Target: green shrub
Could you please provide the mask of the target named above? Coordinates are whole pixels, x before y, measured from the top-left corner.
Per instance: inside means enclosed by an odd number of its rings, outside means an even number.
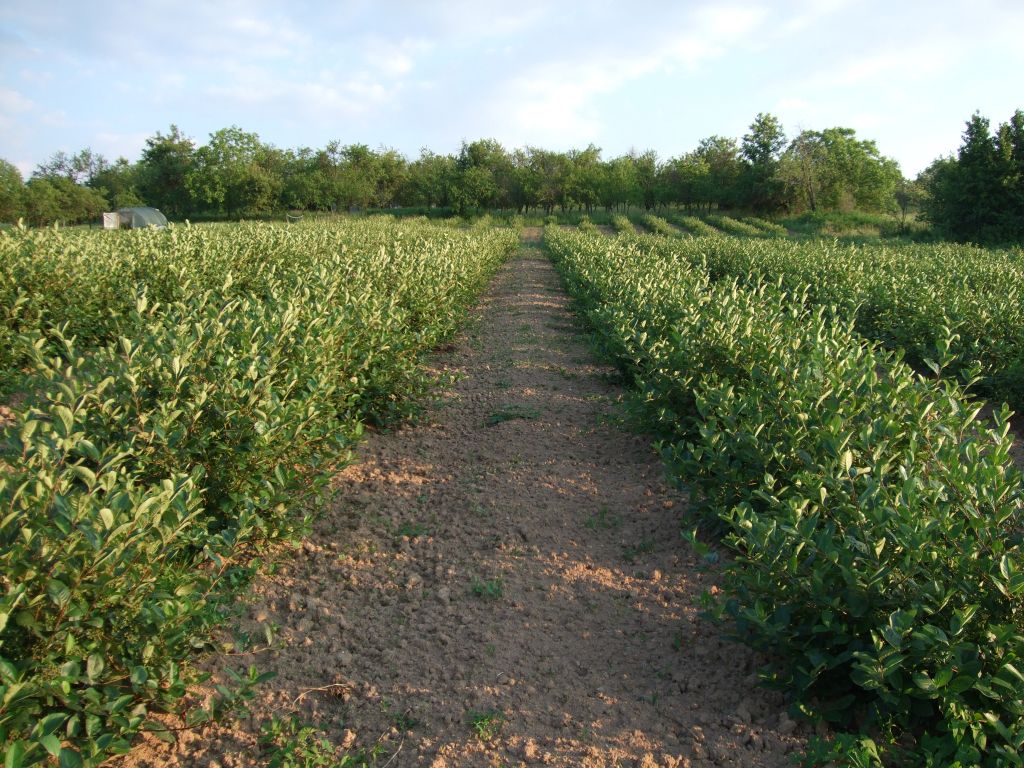
[[[58,755],[62,765],[98,765],[112,754],[125,752],[134,733],[153,726],[150,712],[179,710],[188,686],[199,678],[187,665],[196,652],[210,646],[213,629],[229,615],[232,596],[257,568],[260,547],[303,530],[302,515],[328,476],[323,469],[341,464],[366,421],[385,421],[406,414],[432,381],[417,365],[418,357],[453,331],[469,304],[519,240],[511,229],[462,233],[447,227],[365,220],[337,225],[217,228],[182,238],[211,244],[210,262],[198,263],[179,287],[182,297],[161,305],[137,294],[126,311],[123,296],[108,309],[114,340],[81,345],[67,333],[74,323],[47,321],[18,335],[34,375],[29,403],[5,434],[0,466],[0,734],[7,765],[33,765]],[[241,694],[223,687],[217,704],[188,713],[190,725],[211,717]],[[96,238],[91,247],[116,268],[111,241]],[[165,234],[143,241],[172,250],[181,242]],[[79,323],[103,314],[102,301],[72,318]],[[235,685],[241,693],[262,678],[254,671]],[[209,284],[210,275],[226,275],[222,284]]]
[[[890,762],[912,765],[1017,765],[1024,742],[1024,584],[1022,476],[1012,464],[1005,409],[992,427],[977,420],[978,409],[955,382],[921,379],[895,355],[867,342],[833,312],[809,305],[807,292],[792,294],[770,283],[716,283],[695,261],[650,245],[654,240],[610,241],[548,229],[544,238],[579,305],[605,339],[605,348],[634,379],[649,426],[661,435],[668,465],[691,489],[691,500],[737,553],[728,575],[726,611],[734,620],[737,635],[770,655],[770,680],[797,697],[806,712],[857,733],[858,754],[869,755],[869,733]]]
[[[761,228],[750,224],[724,215],[712,215],[706,217],[707,222],[719,229],[734,235],[746,237],[764,237],[767,233]]]

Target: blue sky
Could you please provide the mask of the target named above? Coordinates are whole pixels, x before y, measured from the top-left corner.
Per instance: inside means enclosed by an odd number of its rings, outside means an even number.
[[[702,138],[715,134],[740,138],[758,111],[777,115],[791,137],[803,128],[852,127],[913,176],[937,157],[956,151],[965,122],[976,109],[997,124],[1024,106],[1024,1],[918,2],[834,0],[630,2],[429,2],[342,1],[338,2],[190,2],[162,0],[96,3],[6,0],[0,8],[0,156],[16,164],[25,175],[55,152],[90,147],[110,158],[137,159],[146,138],[174,123],[200,144],[216,129],[236,124],[280,148],[321,147],[331,141],[393,147],[413,159],[424,146],[441,153],[456,152],[462,139],[495,138],[509,149],[528,145],[560,150],[596,144],[607,159],[631,150],[654,149],[663,160],[692,150]]]

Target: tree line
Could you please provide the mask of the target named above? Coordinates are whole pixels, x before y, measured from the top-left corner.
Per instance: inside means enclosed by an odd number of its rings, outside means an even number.
[[[1024,231],[1024,116],[1019,112],[993,134],[987,120],[976,114],[970,121],[958,156],[939,159],[913,182],[904,178],[896,161],[881,154],[874,141],[859,138],[851,128],[806,129],[789,139],[775,115],[759,113],[741,139],[710,135],[691,151],[663,160],[652,150],[605,159],[597,146],[560,152],[531,146],[509,150],[491,138],[462,143],[458,153],[440,155],[425,148],[412,161],[394,149],[333,141],[323,148],[281,149],[236,126],[215,131],[202,146],[173,126],[148,138],[136,163],[122,157],[112,163],[88,148],[73,154],[58,152],[37,167],[26,183],[14,165],[0,159],[0,221],[23,219],[33,225],[95,221],[103,210],[134,205],[158,206],[170,219],[228,219],[269,216],[286,211],[340,211],[400,207],[437,208],[463,214],[481,210],[553,211],[665,207],[743,209],[760,215],[841,210],[896,212],[918,207],[939,232],[956,239],[995,240],[1019,239]]]
[[[920,182],[925,194],[921,204],[921,215],[942,235],[954,240],[987,243],[1024,242],[1024,112],[1017,110],[1008,122],[1001,124],[993,131],[989,120],[976,112],[967,123],[957,155],[938,159],[921,174]]]
[[[412,161],[393,149],[333,142],[322,148],[279,149],[236,125],[213,132],[201,146],[174,126],[147,139],[139,161],[110,161],[88,148],[74,154],[58,152],[37,167],[26,183],[12,163],[0,160],[0,222],[25,218],[31,225],[95,220],[103,210],[141,204],[157,206],[170,218],[235,218],[271,215],[285,210],[326,211],[395,207],[445,208],[461,214],[483,209],[538,210],[653,208],[670,205],[692,208],[744,208],[761,214],[834,209],[889,210],[902,177],[896,162],[881,155],[873,141],[860,140],[850,128],[803,131],[788,141],[776,116],[760,113],[741,140],[715,135],[702,140],[694,150],[663,161],[651,150],[605,159],[596,146],[560,152],[530,146],[509,151],[492,138],[463,143],[457,154],[437,154],[426,148]]]

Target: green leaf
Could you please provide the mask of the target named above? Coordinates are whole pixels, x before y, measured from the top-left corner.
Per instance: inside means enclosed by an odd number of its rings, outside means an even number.
[[[96,476],[94,472],[85,466],[79,465],[71,465],[71,471],[84,482],[90,488],[96,483]]]
[[[102,673],[105,667],[105,662],[102,656],[98,654],[91,654],[87,660],[86,672],[88,680],[95,682]]]
[[[72,411],[67,407],[63,405],[57,405],[53,407],[53,411],[63,428],[62,436],[67,437],[72,433],[74,422],[74,416]]]
[[[115,520],[113,511],[108,508],[103,508],[98,512],[105,529],[109,530],[113,527]]]
[[[7,746],[5,753],[4,768],[21,768],[24,764],[24,759],[26,748],[24,741],[18,741]]]
[[[853,454],[851,450],[846,450],[843,454],[840,461],[840,465],[843,471],[848,473],[853,465]]]
[[[76,750],[68,748],[64,748],[60,751],[59,760],[59,764],[60,768],[83,768],[84,763],[80,753]]]
[[[57,579],[51,579],[47,584],[47,593],[53,602],[59,607],[64,608],[70,601],[72,596],[71,591],[66,584]]]
[[[56,757],[60,754],[62,748],[61,741],[58,737],[53,734],[47,734],[39,739],[39,742],[50,755]]]
[[[69,717],[63,713],[51,713],[40,720],[34,730],[44,735],[53,733],[63,726]]]

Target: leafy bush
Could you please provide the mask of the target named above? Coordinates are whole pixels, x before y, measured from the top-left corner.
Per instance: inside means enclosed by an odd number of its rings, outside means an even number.
[[[684,216],[674,215],[669,217],[672,222],[680,226],[687,231],[694,235],[703,237],[720,235],[720,232],[700,218],[693,216]]]
[[[623,368],[634,377],[650,427],[661,434],[667,463],[692,490],[692,500],[735,551],[725,607],[740,637],[771,655],[770,680],[798,697],[806,711],[861,734],[857,752],[866,756],[868,734],[875,733],[890,759],[910,765],[1017,765],[1024,742],[1024,573],[1021,474],[1012,465],[1005,409],[990,427],[976,420],[978,411],[956,383],[921,379],[893,353],[866,342],[833,312],[808,305],[806,292],[793,294],[767,283],[717,283],[689,258],[647,246],[648,240],[610,241],[550,230],[544,236],[570,289]]]
[[[641,218],[641,222],[653,232],[661,235],[673,237],[679,237],[681,234],[679,230],[672,226],[669,222],[662,218],[651,214],[644,214]]]
[[[0,732],[7,765],[31,765],[59,755],[62,765],[97,765],[112,753],[124,752],[140,728],[155,728],[149,713],[177,709],[195,675],[186,664],[228,614],[232,596],[253,572],[259,547],[302,530],[301,514],[326,479],[323,468],[344,462],[364,423],[403,415],[432,381],[417,366],[417,357],[452,332],[470,302],[518,240],[511,230],[469,233],[431,225],[363,221],[353,224],[293,228],[215,228],[198,237],[235,268],[250,265],[237,276],[208,262],[206,275],[227,273],[222,285],[204,287],[194,271],[181,287],[184,296],[165,305],[149,301],[144,285],[129,310],[108,306],[111,332],[130,331],[103,344],[81,346],[67,334],[71,320],[20,333],[34,376],[30,391],[38,394],[6,434],[0,475]],[[174,251],[175,238],[150,235],[145,241]],[[94,247],[117,265],[107,241],[95,239]],[[190,713],[190,724],[216,714],[216,707]],[[239,256],[262,245],[262,259]],[[83,315],[105,315],[101,306],[88,306]],[[256,672],[243,685],[260,681]]]
[[[636,235],[636,229],[627,216],[623,214],[614,214],[611,218],[611,223],[618,234],[623,234]]]
[[[712,242],[668,241],[650,238],[644,247],[658,250],[665,258],[682,259],[708,271],[713,280],[728,283],[737,280],[749,287],[772,281],[803,297],[808,305],[831,307],[830,312],[845,321],[852,319],[858,332],[891,348],[904,351],[907,362],[920,372],[934,372],[933,365],[942,364],[944,375],[967,379],[980,372],[975,391],[1006,401],[1016,410],[1024,406],[1024,379],[1018,374],[1024,370],[1024,303],[1021,299],[1021,286],[1024,282],[1024,263],[1011,252],[945,244],[939,245],[858,246],[833,242],[804,242],[780,239],[720,238]]]
[[[707,217],[707,222],[719,229],[734,235],[746,237],[763,237],[767,234],[763,229],[724,215],[713,215]]]
[[[788,231],[784,226],[768,220],[756,217],[745,217],[740,221],[771,235],[788,236]]]

